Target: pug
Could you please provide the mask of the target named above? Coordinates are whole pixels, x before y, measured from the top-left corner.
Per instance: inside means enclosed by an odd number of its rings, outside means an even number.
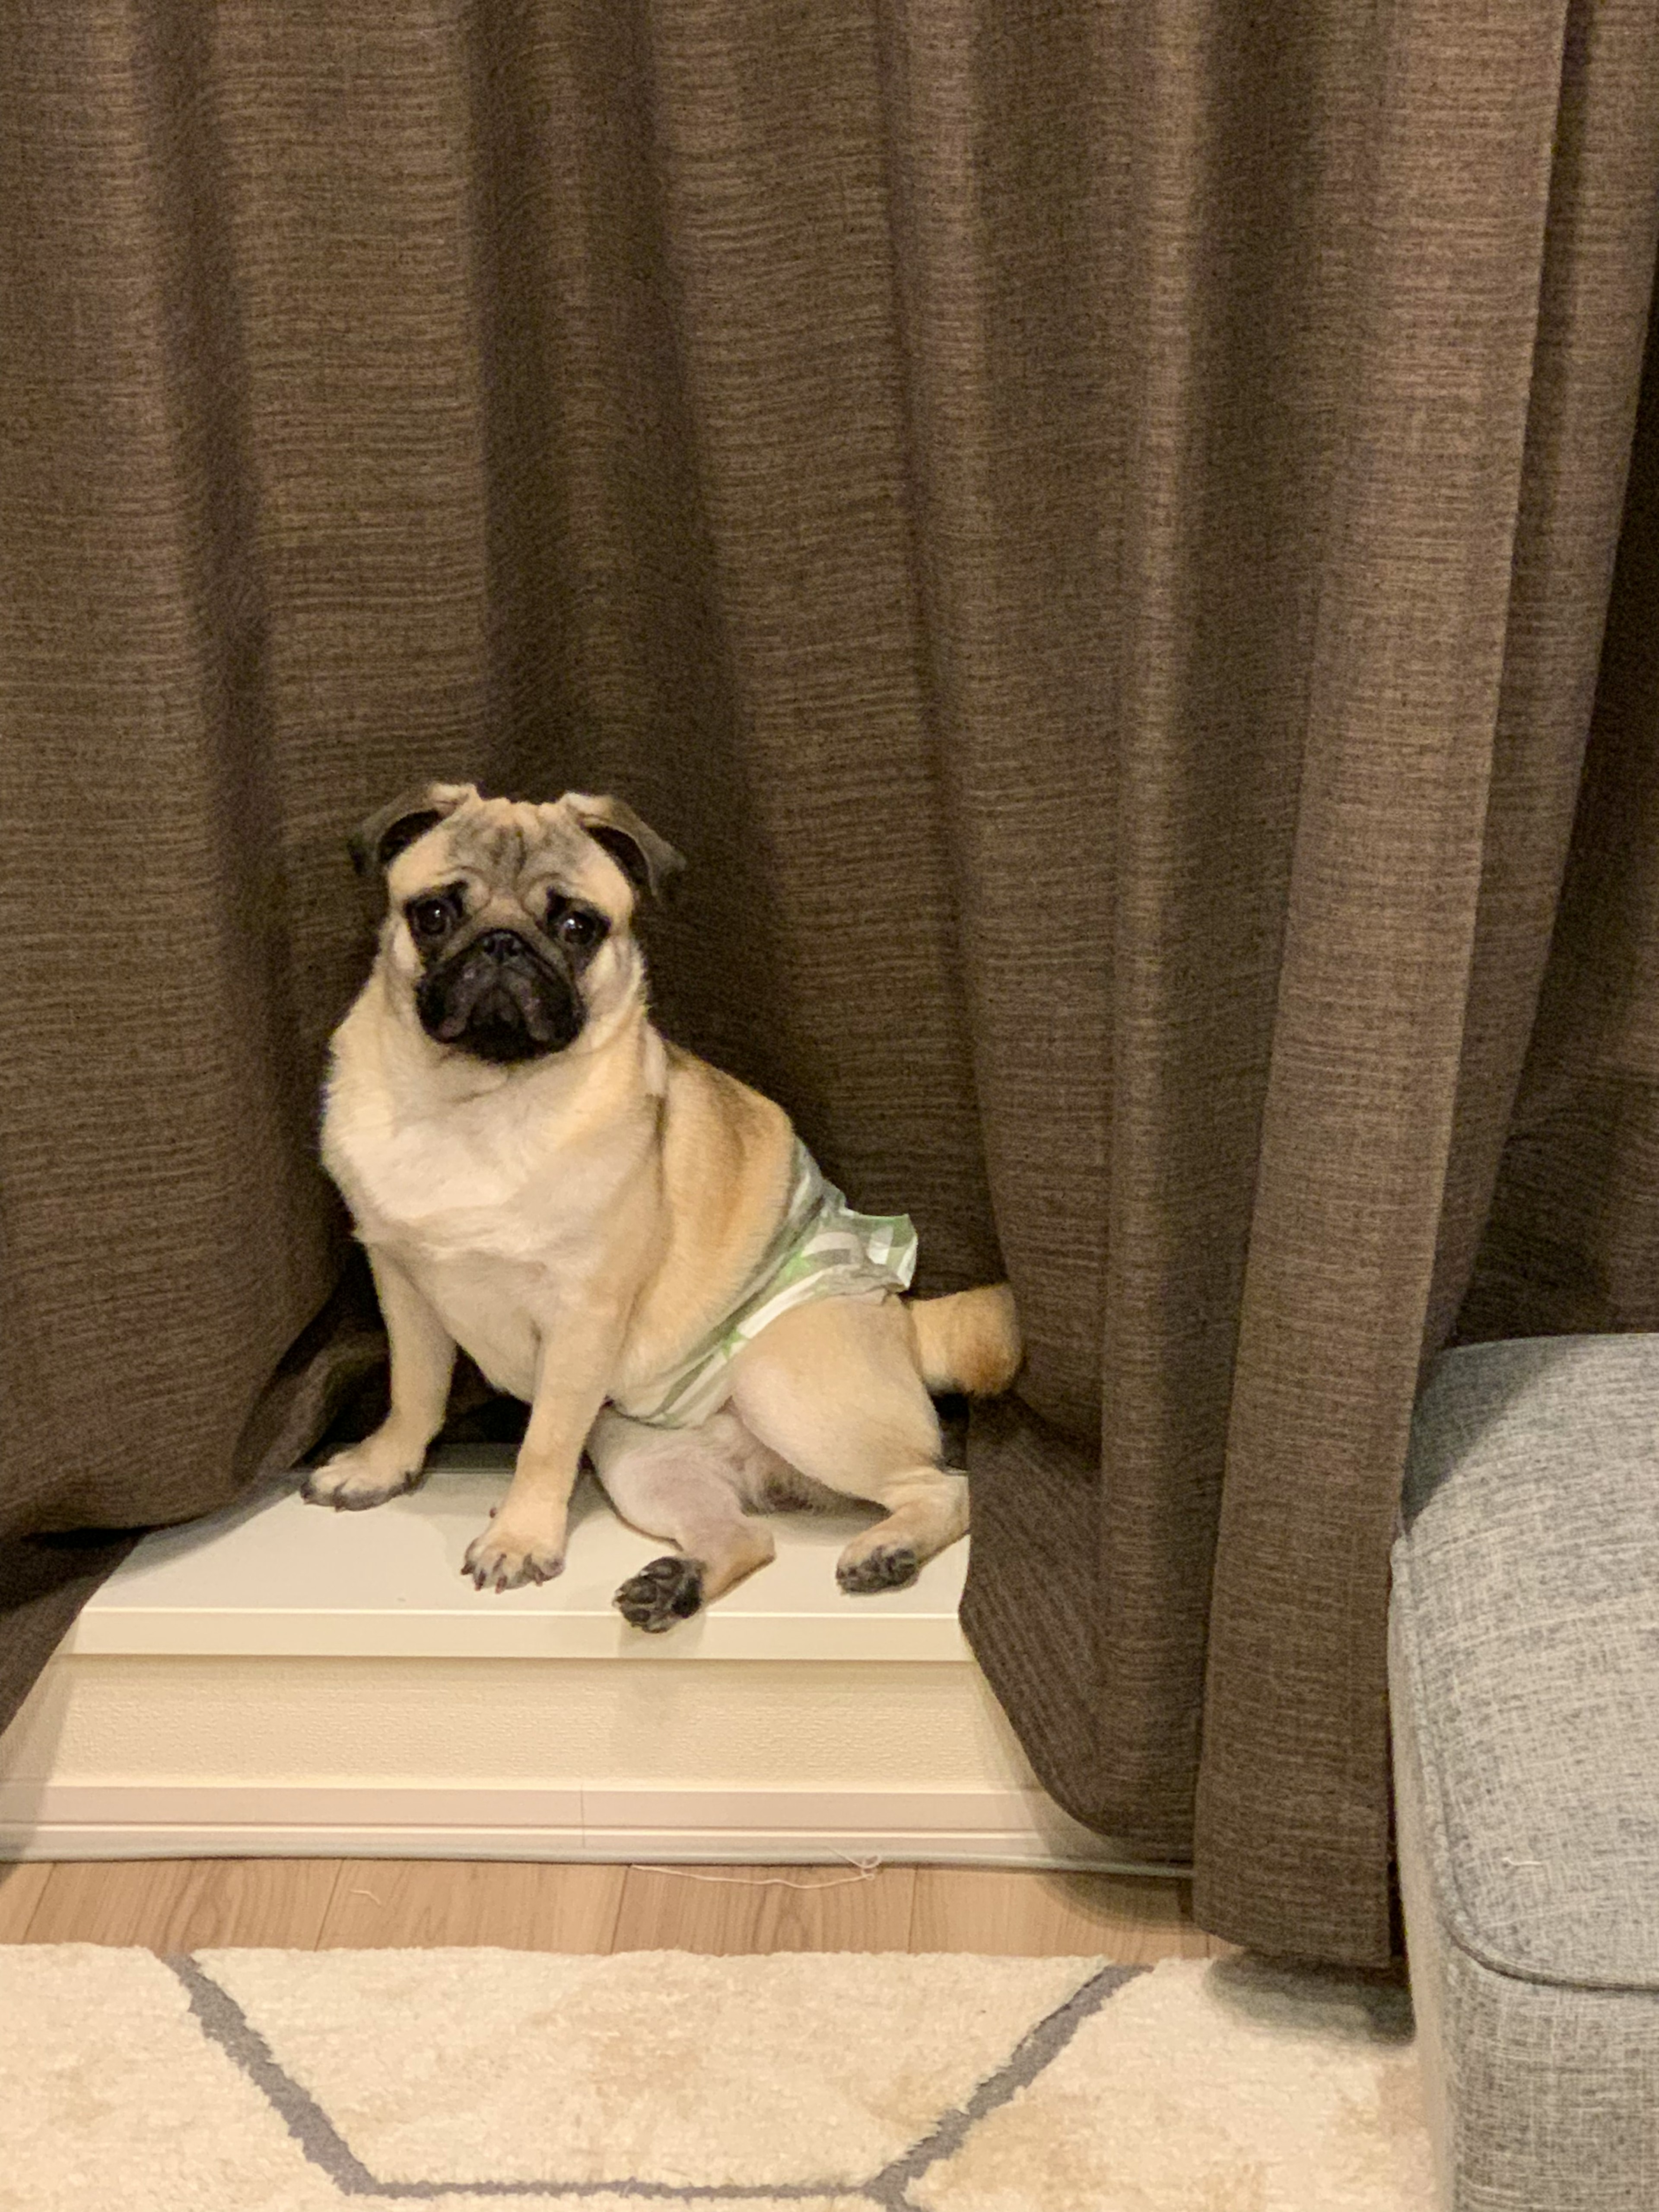
[[[655,1633],[690,1615],[775,1556],[774,1537],[753,1509],[871,1500],[884,1513],[841,1553],[836,1578],[852,1594],[899,1588],[969,1526],[967,1478],[945,1466],[932,1392],[996,1393],[1009,1385],[1022,1357],[1013,1300],[1002,1283],[924,1301],[906,1297],[916,1249],[908,1218],[857,1215],[817,1170],[780,1106],[665,1039],[652,1024],[635,914],[683,866],[673,849],[621,801],[572,793],[549,805],[483,797],[472,785],[434,784],[389,805],[357,835],[359,865],[385,887],[385,913],[371,976],[332,1039],[321,1150],[366,1249],[390,1341],[390,1411],[379,1429],[306,1476],[306,1498],[339,1509],[367,1509],[415,1486],[446,1411],[457,1346],[497,1389],[527,1401],[528,1421],[506,1498],[466,1551],[464,1571],[482,1591],[546,1581],[563,1567],[568,1498],[585,1457],[623,1518],[674,1547],[624,1583],[614,1601],[628,1622]]]

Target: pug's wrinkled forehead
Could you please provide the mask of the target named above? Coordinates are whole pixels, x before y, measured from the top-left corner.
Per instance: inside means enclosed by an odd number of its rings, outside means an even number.
[[[357,868],[381,876],[393,906],[442,877],[462,872],[491,889],[522,901],[549,886],[591,903],[617,924],[627,921],[641,896],[659,896],[684,864],[679,854],[623,801],[606,796],[568,793],[556,802],[538,804],[483,797],[475,786],[433,783],[405,793],[369,818],[351,842]]]

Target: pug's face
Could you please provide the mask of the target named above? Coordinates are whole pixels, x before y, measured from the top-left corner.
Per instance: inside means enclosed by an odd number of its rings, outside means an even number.
[[[661,890],[680,858],[622,802],[573,793],[544,805],[483,798],[473,786],[430,785],[395,802],[366,823],[353,845],[360,865],[382,872],[388,902],[380,957],[394,990],[404,991],[422,1028],[436,1044],[497,1066],[510,1066],[567,1050],[593,1022],[626,1003],[641,987],[644,963],[631,927],[638,897]]]

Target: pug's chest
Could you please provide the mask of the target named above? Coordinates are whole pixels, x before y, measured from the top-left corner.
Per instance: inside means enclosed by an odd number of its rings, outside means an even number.
[[[557,1331],[560,1316],[587,1293],[597,1225],[580,1179],[561,1175],[556,1160],[503,1161],[485,1148],[447,1141],[422,1131],[368,1139],[336,1131],[325,1147],[329,1166],[349,1205],[359,1236],[371,1251],[386,1255],[410,1278],[453,1338],[496,1388],[526,1399],[533,1395],[541,1344]]]

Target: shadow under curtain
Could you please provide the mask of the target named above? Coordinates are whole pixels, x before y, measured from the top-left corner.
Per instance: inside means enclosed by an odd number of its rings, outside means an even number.
[[[344,833],[390,792],[434,772],[532,795],[618,789],[693,861],[653,952],[663,1025],[779,1098],[856,1206],[915,1216],[927,1291],[1010,1274],[1030,1346],[1016,1395],[975,1416],[969,1635],[1045,1784],[1127,1854],[1192,1858],[1202,1923],[1264,1950],[1375,1964],[1391,1948],[1383,1635],[1389,1530],[1422,1360],[1463,1336],[1659,1327],[1659,372],[1642,373],[1659,213],[1659,20],[1648,0],[1473,11],[1452,0],[0,0],[0,817],[6,984],[0,1115],[0,1719],[136,1528],[207,1512],[313,1443],[382,1355],[313,1144],[323,1049],[367,957]]]

